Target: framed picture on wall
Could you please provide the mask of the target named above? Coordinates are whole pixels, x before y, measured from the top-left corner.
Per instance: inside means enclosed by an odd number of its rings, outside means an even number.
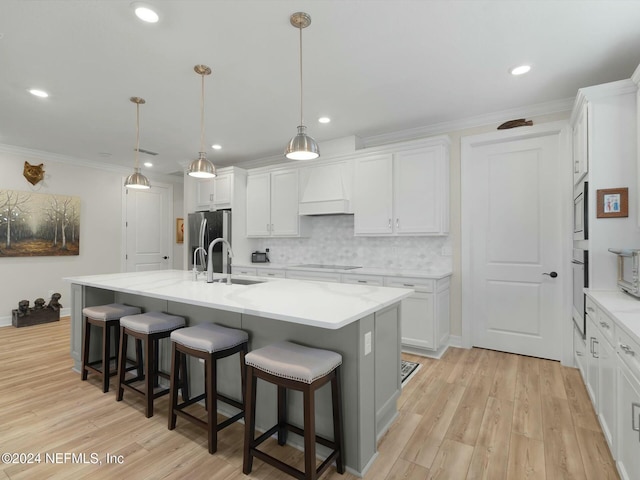
[[[603,189],[597,190],[597,218],[605,218],[628,217],[628,188]]]
[[[184,242],[184,222],[183,218],[177,218],[176,221],[176,243],[180,244]]]

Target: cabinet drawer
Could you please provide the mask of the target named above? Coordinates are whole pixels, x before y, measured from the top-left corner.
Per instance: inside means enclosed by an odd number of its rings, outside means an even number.
[[[600,309],[598,309],[598,314],[596,323],[597,327],[604,337],[611,345],[615,346],[616,342],[615,323],[612,318]],[[640,354],[640,350],[638,353]]]
[[[255,268],[247,267],[240,267],[232,266],[232,273],[236,275],[241,275],[256,276],[256,270]]]
[[[256,268],[256,274],[257,276],[273,278],[285,278],[285,270],[278,269]]]
[[[391,287],[404,288],[413,288],[417,292],[430,293],[434,291],[435,281],[431,279],[416,278],[408,277],[385,277],[385,286]]]
[[[625,362],[637,379],[640,379],[640,345],[629,335],[621,328],[617,328],[615,333],[617,340],[615,347],[623,361]]]
[[[339,273],[331,272],[302,271],[295,270],[288,270],[286,273],[286,278],[292,279],[303,280],[321,281],[330,282],[334,282],[339,283],[341,280],[341,276]]]
[[[383,286],[384,282],[384,277],[371,275],[362,275],[346,274],[342,276],[342,282],[344,283],[359,284],[366,285]]]

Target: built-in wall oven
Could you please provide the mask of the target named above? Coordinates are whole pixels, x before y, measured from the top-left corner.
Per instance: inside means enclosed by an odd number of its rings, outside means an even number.
[[[586,328],[585,305],[585,299],[584,288],[589,287],[588,270],[588,250],[573,248],[573,255],[572,263],[573,279],[573,319],[583,338],[585,337]]]
[[[573,240],[588,240],[588,217],[587,213],[588,197],[588,181],[584,181],[576,185],[574,192],[573,233]]]

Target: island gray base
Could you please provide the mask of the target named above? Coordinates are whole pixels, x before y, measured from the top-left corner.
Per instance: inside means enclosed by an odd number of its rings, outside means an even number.
[[[345,466],[354,474],[363,475],[377,455],[377,442],[397,416],[397,400],[401,392],[400,375],[400,302],[392,305],[335,330],[309,326],[261,317],[214,309],[137,295],[72,284],[71,292],[72,312],[71,353],[74,360],[74,369],[79,372],[81,367],[82,311],[83,307],[116,302],[139,306],[145,311],[161,311],[186,317],[188,325],[213,322],[233,328],[241,328],[249,333],[249,350],[255,349],[279,341],[286,340],[312,347],[328,349],[341,354],[343,358],[341,381],[343,401],[344,445]],[[277,399],[275,386],[259,381],[256,420],[257,429],[266,430],[276,423]],[[233,398],[241,399],[237,356],[219,360],[218,373],[218,390]],[[316,393],[316,431],[320,435],[332,438],[332,414],[330,390],[327,385]],[[288,394],[289,420],[292,424],[303,426],[302,396],[291,390]],[[195,359],[190,359],[189,370],[191,388],[194,395],[204,390],[203,366]],[[161,369],[169,369],[169,342],[165,341],[160,348]],[[372,351],[365,355],[365,335],[372,332]],[[92,336],[92,352],[99,352],[101,337],[97,334]],[[302,445],[301,439],[292,434],[289,442],[298,447]],[[323,456],[323,448],[318,448],[319,455]]]

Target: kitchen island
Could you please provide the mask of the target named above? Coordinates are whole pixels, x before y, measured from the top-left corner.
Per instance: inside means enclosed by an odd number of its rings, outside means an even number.
[[[333,350],[343,356],[342,379],[345,466],[353,473],[363,475],[377,456],[377,441],[397,416],[396,401],[400,394],[400,301],[414,292],[410,289],[341,284],[311,281],[252,278],[234,279],[247,284],[225,284],[226,277],[216,273],[215,283],[208,284],[202,276],[196,280],[191,272],[170,270],[166,271],[122,273],[65,278],[71,285],[72,320],[71,327],[71,352],[76,370],[81,371],[82,311],[83,307],[116,302],[139,306],[145,311],[161,311],[185,317],[188,325],[211,322],[233,328],[241,328],[249,333],[249,349],[255,349],[280,340],[287,340],[313,347]],[[263,430],[276,423],[276,395],[273,386],[258,383],[257,427]],[[219,361],[218,389],[233,398],[241,398],[236,357]],[[318,434],[331,438],[332,432],[330,390],[324,386],[316,396],[316,418]],[[289,392],[290,423],[302,425],[302,398],[299,392]],[[203,390],[203,368],[196,360],[189,365],[193,392]],[[169,343],[161,346],[161,368],[168,369]],[[302,438],[292,435],[289,442],[300,447]],[[318,448],[319,456],[325,451]]]

